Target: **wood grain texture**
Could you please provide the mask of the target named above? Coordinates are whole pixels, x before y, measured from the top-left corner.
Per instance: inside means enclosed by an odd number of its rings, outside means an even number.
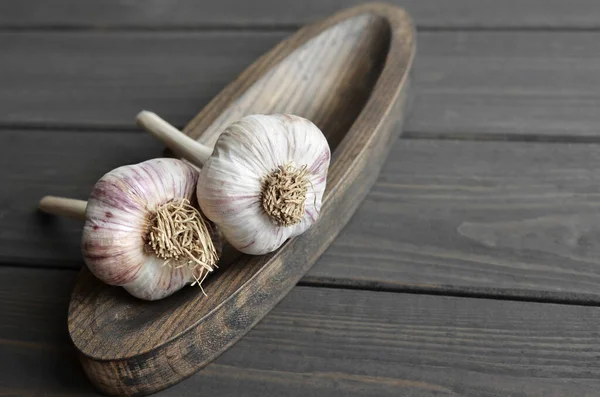
[[[137,0],[107,0],[100,2],[93,0],[55,0],[50,3],[41,0],[0,1],[0,27],[9,28],[55,27],[108,29],[113,28],[186,28],[227,27],[243,28],[278,27],[296,27],[347,7],[359,4],[362,0],[310,0],[299,2],[285,2],[274,0],[255,0],[251,2],[241,2],[237,0],[225,0],[210,2],[187,0],[172,1],[166,0],[151,1]],[[594,0],[572,0],[568,2],[557,0],[508,0],[500,2],[495,0],[388,0],[389,3],[404,7],[415,19],[419,28],[600,28],[600,4]]]
[[[263,396],[267,395],[390,396],[407,395],[430,396],[554,396],[595,396],[600,388],[600,370],[596,358],[600,353],[600,308],[575,306],[332,289],[297,287],[244,338],[215,362],[183,382],[155,396],[197,396],[199,392],[224,395]],[[0,331],[0,394],[25,396],[62,395],[93,396],[98,395],[85,379],[75,358],[65,328],[67,303],[75,271],[0,268],[0,315],[3,319]]]
[[[443,293],[477,294],[600,303],[599,227],[597,198],[600,193],[600,145],[408,140],[398,140],[394,145],[377,182],[347,226],[303,280],[310,283],[355,286],[392,290],[413,290]],[[69,132],[59,133],[20,131],[8,134],[10,145],[0,146],[0,179],[12,186],[0,193],[3,227],[0,242],[0,262],[52,267],[67,266],[75,269],[81,267],[80,242],[81,225],[75,221],[46,217],[35,213],[36,201],[46,193],[85,198],[97,178],[112,168],[125,163],[134,163],[160,154],[161,147],[144,134],[130,133]]]
[[[183,126],[229,82],[257,57],[288,34],[281,32],[122,32],[103,33],[79,32],[41,33],[0,33],[0,48],[4,49],[5,59],[0,66],[0,125],[78,128],[82,126],[95,129],[134,128],[134,117],[140,109],[151,109],[177,125]],[[408,137],[495,138],[569,140],[599,140],[600,114],[597,110],[600,99],[600,54],[597,50],[600,32],[428,32],[419,34],[419,53],[416,64],[414,106],[406,127]]]
[[[259,59],[229,85],[188,124],[184,131],[205,144],[214,142],[225,126],[248,114],[261,113],[290,113],[309,118],[322,130],[332,150],[325,194],[317,223],[300,236],[289,240],[276,252],[260,256],[242,255],[231,263],[220,263],[218,277],[212,277],[203,284],[204,296],[199,289],[188,289],[158,302],[142,302],[128,295],[121,289],[102,284],[87,271],[83,271],[74,290],[69,308],[69,331],[86,373],[99,390],[111,395],[144,395],[161,390],[182,380],[214,360],[242,337],[288,293],[330,244],[355,211],[376,179],[393,142],[401,131],[408,101],[409,74],[414,58],[414,33],[411,21],[402,9],[384,5],[366,5],[341,12],[323,22],[303,28]]]

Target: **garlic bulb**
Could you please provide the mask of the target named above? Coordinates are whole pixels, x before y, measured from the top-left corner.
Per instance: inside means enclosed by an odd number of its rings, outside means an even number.
[[[294,115],[256,115],[246,116],[226,129],[220,136],[213,151],[177,130],[153,113],[141,112],[138,116],[138,122],[173,149],[198,166],[203,167],[198,180],[197,197],[201,208],[205,215],[216,224],[230,244],[240,251],[250,254],[263,254],[275,250],[289,238],[301,234],[314,224],[318,218],[330,160],[330,150],[326,139],[320,130],[310,121]]]
[[[85,214],[81,213],[84,201],[77,204],[74,200],[46,197],[40,203],[40,208],[46,212],[70,215],[74,217],[85,217],[82,244],[84,261],[92,273],[107,284],[121,286],[134,296],[147,300],[157,300],[172,294],[187,284],[201,284],[204,279],[216,266],[218,255],[213,239],[217,239],[217,246],[220,250],[218,238],[199,210],[194,206],[198,172],[190,165],[175,159],[154,159],[139,164],[120,167],[104,175],[95,185],[85,208]]]

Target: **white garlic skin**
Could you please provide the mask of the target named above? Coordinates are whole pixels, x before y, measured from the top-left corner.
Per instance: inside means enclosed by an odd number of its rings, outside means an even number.
[[[157,258],[152,251],[147,249],[144,237],[147,232],[153,211],[160,205],[177,198],[186,198],[193,202],[198,173],[193,167],[179,160],[173,159],[154,159],[134,165],[120,167],[104,175],[95,186],[88,201],[82,240],[82,251],[86,265],[95,276],[107,284],[121,286],[134,296],[146,300],[157,300],[172,294],[200,276],[200,268],[193,271],[186,266],[176,269],[172,266],[163,266],[164,260]]]
[[[227,241],[238,250],[247,254],[260,255],[276,250],[289,238],[303,233],[317,221],[326,184],[327,173],[331,155],[328,143],[321,131],[310,121],[295,115],[251,115],[243,118],[229,127],[220,135],[211,157],[204,165],[199,177],[197,189],[197,198],[204,214],[217,225]],[[287,227],[275,225],[261,207],[261,191],[263,178],[279,167],[291,164],[298,169],[306,164],[310,183],[308,187],[304,215],[300,223]]]

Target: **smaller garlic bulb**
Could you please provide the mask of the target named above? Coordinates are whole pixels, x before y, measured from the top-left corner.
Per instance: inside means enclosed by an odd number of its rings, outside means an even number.
[[[139,164],[120,167],[104,175],[95,185],[85,208],[85,214],[80,213],[84,206],[68,199],[48,197],[41,201],[40,208],[46,212],[65,214],[85,219],[82,241],[82,250],[85,264],[96,277],[110,285],[121,286],[134,296],[147,300],[157,300],[172,294],[187,284],[201,284],[205,277],[215,269],[220,247],[219,238],[197,207],[195,195],[198,173],[192,166],[176,159],[154,159]]]
[[[153,113],[141,112],[138,116],[138,122],[173,149],[182,154],[191,162],[203,167],[198,180],[197,195],[201,209],[218,227],[230,244],[240,251],[250,254],[263,254],[276,250],[289,238],[303,233],[317,221],[326,184],[327,173],[330,161],[330,150],[326,139],[320,130],[310,121],[295,115],[256,115],[246,116],[226,129],[220,136],[213,151],[180,132]]]

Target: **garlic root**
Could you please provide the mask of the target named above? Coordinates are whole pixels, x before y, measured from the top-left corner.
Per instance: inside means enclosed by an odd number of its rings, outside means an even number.
[[[67,198],[52,196],[44,196],[39,203],[39,209],[43,212],[54,215],[63,216],[82,221],[86,220],[85,210],[86,212],[87,201]]]
[[[185,134],[154,113],[149,111],[143,110],[136,117],[137,124],[149,132],[160,141],[161,141],[169,148],[196,166],[202,167],[212,154],[213,149],[196,141]]]
[[[260,197],[263,209],[269,217],[276,225],[284,227],[296,225],[302,221],[305,213],[305,206],[306,198],[310,181],[307,176],[308,174],[307,166],[303,165],[299,170],[290,164],[286,164],[285,166],[281,166],[263,178],[262,187]]]

